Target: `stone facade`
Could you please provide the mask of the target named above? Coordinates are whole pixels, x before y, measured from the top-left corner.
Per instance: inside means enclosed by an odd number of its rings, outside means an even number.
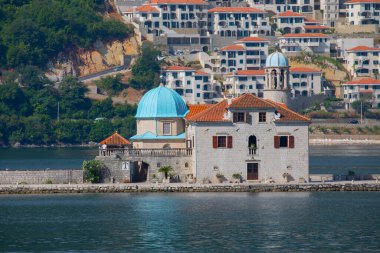
[[[37,171],[0,171],[0,184],[62,184],[75,183],[73,184],[83,183],[83,170],[39,170]]]

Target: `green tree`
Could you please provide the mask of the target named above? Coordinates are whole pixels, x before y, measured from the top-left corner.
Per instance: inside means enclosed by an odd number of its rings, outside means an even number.
[[[84,180],[85,182],[96,183],[100,183],[102,170],[105,169],[105,165],[101,161],[95,160],[85,160],[82,165],[82,169],[84,173]]]
[[[99,80],[96,80],[95,83],[99,88],[105,91],[110,95],[116,95],[120,93],[125,87],[126,86],[122,83],[121,82],[121,77],[123,77],[119,74],[114,77],[110,76],[104,77]]]
[[[167,179],[170,171],[172,171],[172,167],[170,166],[165,166],[161,167],[158,171],[159,172],[164,173],[165,179]]]

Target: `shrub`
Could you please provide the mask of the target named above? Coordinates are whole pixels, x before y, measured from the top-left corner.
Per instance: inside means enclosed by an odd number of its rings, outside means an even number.
[[[105,167],[105,166],[101,161],[93,160],[87,160],[83,162],[82,168],[84,172],[84,181],[86,182],[95,183],[99,183],[101,178],[101,172]]]
[[[241,179],[241,177],[242,177],[240,173],[234,173],[232,176],[233,178],[237,180]]]
[[[164,166],[162,167],[158,170],[158,171],[162,173],[164,173],[165,177],[166,180],[168,177],[169,172],[172,171],[172,167],[170,166]]]

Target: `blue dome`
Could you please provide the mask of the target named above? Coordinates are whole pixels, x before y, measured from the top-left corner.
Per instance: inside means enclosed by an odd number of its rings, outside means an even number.
[[[282,53],[278,52],[274,52],[267,57],[266,62],[266,67],[288,67],[289,65],[288,60]]]
[[[143,96],[138,105],[137,111],[136,118],[163,118],[167,117],[172,118],[180,118],[184,117],[187,113],[188,109],[186,104],[180,95],[176,92],[170,89],[163,86],[160,86],[149,91]]]

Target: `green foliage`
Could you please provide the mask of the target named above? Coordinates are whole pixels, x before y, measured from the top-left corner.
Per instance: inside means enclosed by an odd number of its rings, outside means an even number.
[[[352,103],[352,108],[358,113],[362,113],[360,112],[366,113],[371,106],[371,104],[370,103],[365,101],[357,100]]]
[[[101,176],[101,172],[105,167],[105,166],[101,161],[95,160],[85,160],[82,165],[82,169],[84,172],[84,180],[85,182],[96,183],[100,183]]]
[[[157,171],[163,173],[164,173],[165,177],[165,179],[167,179],[170,171],[172,171],[172,167],[170,166],[162,166],[164,167],[159,167],[161,168]]]
[[[232,176],[234,179],[238,180],[242,179],[240,178],[242,177],[240,173],[234,173]]]
[[[90,48],[96,40],[108,41],[112,40],[125,38],[132,33],[132,29],[117,20],[102,17],[101,12],[105,11],[103,1],[95,0],[68,0],[64,1],[56,0],[24,0],[14,1],[0,0],[0,30],[2,33],[0,44],[0,55],[3,56],[0,61],[8,66],[16,67],[24,65],[33,65],[44,67],[49,59],[57,57],[59,53],[76,47],[85,48]]]
[[[149,90],[157,85],[159,81],[160,67],[159,61],[157,60],[157,56],[161,53],[157,50],[156,50],[152,44],[148,42],[145,42],[142,47],[140,55],[135,64],[133,65],[132,70],[133,77],[129,80],[130,86],[140,89],[145,89]]]
[[[120,93],[125,87],[126,86],[122,83],[121,82],[121,77],[123,77],[119,74],[114,77],[110,76],[104,77],[99,80],[95,81],[95,83],[100,89],[105,91],[110,95],[116,95]]]

